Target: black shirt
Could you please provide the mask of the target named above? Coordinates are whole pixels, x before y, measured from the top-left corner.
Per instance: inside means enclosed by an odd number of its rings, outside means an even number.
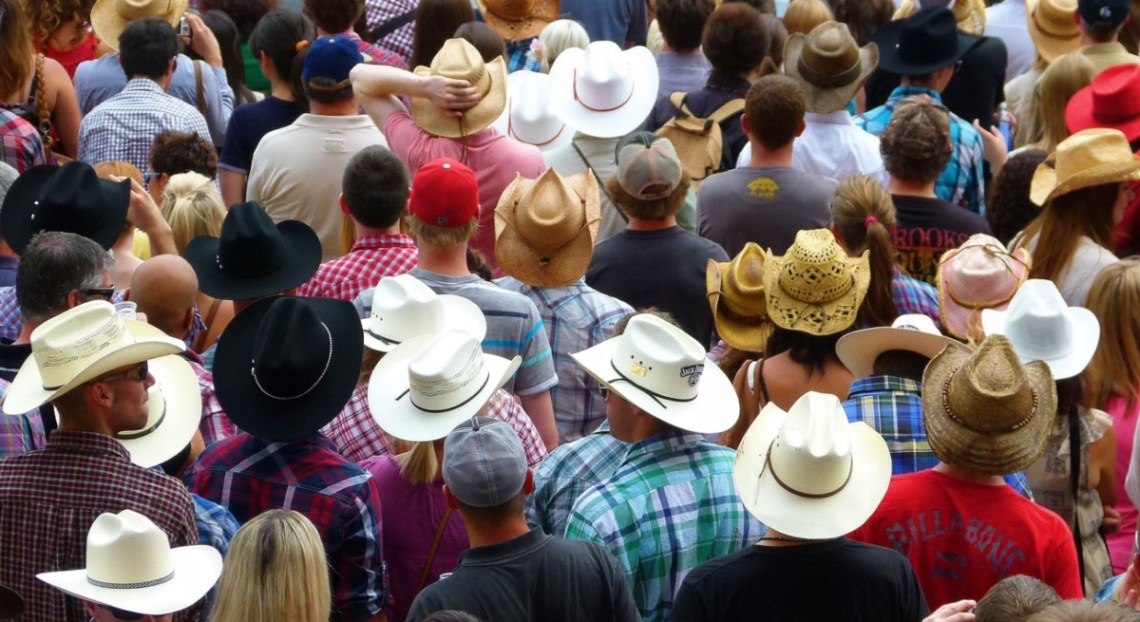
[[[893,233],[893,239],[902,266],[909,275],[935,285],[938,264],[944,251],[960,247],[971,235],[979,233],[991,234],[991,230],[985,218],[967,210],[936,198],[896,195],[891,195],[896,209],[896,227]]]
[[[0,342],[0,378],[11,383],[26,360],[32,355],[31,343],[18,345],[7,342]],[[57,427],[53,408],[49,402],[38,409],[40,413],[44,428],[45,436]]]

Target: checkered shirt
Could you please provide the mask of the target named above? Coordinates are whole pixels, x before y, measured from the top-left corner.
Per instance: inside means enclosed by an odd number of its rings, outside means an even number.
[[[362,39],[358,34],[351,30],[342,34],[356,43],[360,52],[372,61],[368,64],[390,66],[405,70],[407,66],[405,59],[400,55],[393,51],[385,49]]]
[[[940,316],[938,302],[937,290],[930,284],[907,276],[895,267],[891,285],[894,303],[899,314],[923,314],[933,319],[936,324],[940,326]]]
[[[216,394],[212,373],[205,368],[201,358],[189,349],[184,353],[197,378],[202,399],[202,414],[199,429],[206,446],[237,434],[238,430],[225,413]]]
[[[347,460],[358,463],[368,458],[399,453],[396,439],[380,428],[369,409],[367,383],[362,383],[357,386],[348,403],[338,416],[321,430]],[[514,397],[504,390],[497,390],[491,397],[488,403],[486,416],[508,423],[521,440],[525,449],[529,465],[535,467],[547,457],[547,449],[529,416]]]
[[[629,445],[610,435],[608,422],[604,422],[594,432],[576,441],[560,445],[534,470],[535,492],[526,498],[526,515],[529,526],[541,528],[547,535],[563,536],[566,526],[572,506],[584,492],[611,478],[625,460]]]
[[[313,276],[298,289],[297,296],[333,298],[351,301],[365,289],[376,286],[383,277],[403,274],[416,267],[418,260],[418,251],[413,240],[407,234],[393,235],[374,235],[362,237],[356,241],[348,254],[321,265]]]
[[[388,21],[416,8],[418,4],[417,0],[365,0],[367,26],[370,31]],[[414,35],[414,20],[381,39],[376,45],[380,47],[391,51],[401,56],[405,62],[409,62],[412,52],[412,47]]]
[[[211,135],[203,115],[192,106],[166,93],[151,79],[137,78],[129,81],[122,91],[97,106],[82,119],[79,137],[78,160],[92,164],[107,161],[127,161],[143,171],[149,170],[149,153],[155,135],[166,130],[196,132],[204,140],[210,143]]]
[[[615,324],[634,310],[627,303],[589,287],[581,278],[569,286],[558,288],[536,288],[523,283],[512,277],[505,277],[495,282],[501,287],[527,296],[533,301],[541,317],[548,336],[559,384],[550,390],[560,442],[570,442],[586,436],[605,419],[605,406],[598,383],[573,361],[571,354],[585,350],[611,337]]]
[[[0,458],[24,454],[44,447],[46,441],[44,428],[39,407],[29,412],[21,415],[8,415],[0,414]],[[6,394],[11,383],[6,380],[0,378],[0,404]]]
[[[954,154],[936,181],[935,191],[938,198],[955,205],[959,205],[981,215],[985,214],[983,169],[984,155],[984,145],[978,131],[968,122],[951,113],[950,139],[954,147]],[[893,90],[885,104],[866,112],[854,119],[856,125],[877,136],[881,136],[885,130],[897,105],[901,100],[914,95],[929,95],[936,103],[943,104],[940,94],[932,89],[914,86],[900,86]]]
[[[229,544],[241,526],[230,512],[224,507],[195,494],[191,494],[199,538],[199,543],[216,549],[224,557],[228,551]]]
[[[537,37],[530,38],[517,41],[504,41],[505,48],[507,56],[507,65],[508,73],[520,70],[527,70],[537,72],[541,72],[541,65],[539,61],[531,52],[531,44]]]
[[[112,437],[96,433],[55,430],[49,437],[44,449],[0,461],[0,551],[4,551],[0,569],[0,582],[23,596],[28,609],[20,619],[26,622],[82,622],[88,619],[81,602],[35,578],[36,573],[84,568],[88,529],[100,514],[130,509],[150,518],[168,537],[172,548],[199,543],[192,501],[184,486],[166,475],[131,464],[127,450]],[[188,620],[195,612],[176,614],[174,620]]]
[[[764,527],[749,514],[736,492],[732,474],[735,453],[730,449],[705,441],[700,434],[675,430],[630,445],[625,461],[612,478],[588,490],[573,504],[564,537],[596,542],[614,554],[627,579],[644,621],[661,622],[668,618],[675,593],[688,572],[705,561],[738,551],[764,535]]]
[[[381,505],[378,488],[367,471],[341,457],[329,441],[318,434],[287,442],[270,442],[242,433],[209,446],[185,475],[192,492],[225,506],[242,524],[268,509],[293,509],[307,516],[320,533],[329,560],[334,606],[333,621],[352,622],[369,619],[386,606],[389,596],[386,566],[383,561],[381,538]]]
[[[2,144],[2,161],[15,169],[19,174],[34,166],[47,164],[48,160],[44,150],[41,136],[35,126],[10,111],[0,108],[0,144]]]

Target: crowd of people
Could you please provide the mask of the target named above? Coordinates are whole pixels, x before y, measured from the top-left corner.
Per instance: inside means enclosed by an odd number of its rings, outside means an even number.
[[[344,622],[847,620],[916,622],[1140,620],[1140,451],[1140,256],[1140,24],[1140,4],[1120,0],[790,0],[418,0],[0,0],[0,620],[59,621]]]

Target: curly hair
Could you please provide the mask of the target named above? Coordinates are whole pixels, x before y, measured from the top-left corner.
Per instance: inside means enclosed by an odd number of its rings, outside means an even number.
[[[303,6],[305,14],[309,16],[318,27],[329,33],[340,33],[349,30],[358,19],[363,15],[365,8],[363,0],[305,0]]]
[[[62,26],[75,18],[88,19],[94,0],[22,0],[23,12],[28,21],[30,31],[37,42],[45,39]]]
[[[949,110],[926,96],[913,96],[905,99],[898,104],[881,138],[880,150],[886,170],[892,177],[915,182],[926,182],[936,179],[947,164],[953,152],[953,145],[951,141],[951,119]]]
[[[847,24],[850,31],[860,47],[864,46],[871,42],[874,31],[891,20],[894,10],[894,3],[890,0],[831,0],[831,5],[835,20]]]
[[[760,12],[746,4],[737,2],[724,4],[713,12],[705,23],[702,39],[702,51],[714,69],[731,74],[743,74],[751,71],[759,65],[768,54],[770,44],[768,30],[760,18]]]
[[[206,140],[199,136],[197,132],[183,132],[168,130],[155,134],[150,153],[150,166],[152,171],[163,174],[172,175],[189,172],[195,172],[212,179],[216,177],[217,169],[217,153]]]
[[[1044,150],[1031,148],[1016,154],[1007,161],[994,181],[992,195],[987,205],[986,218],[990,225],[993,235],[1004,244],[1009,245],[1015,235],[1037,216],[1040,210],[1029,199],[1030,183],[1038,165],[1044,161],[1048,155]]]

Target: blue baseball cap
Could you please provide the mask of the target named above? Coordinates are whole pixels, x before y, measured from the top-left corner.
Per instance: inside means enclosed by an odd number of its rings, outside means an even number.
[[[318,37],[310,46],[305,58],[302,79],[307,86],[313,88],[312,80],[316,78],[325,78],[335,83],[335,88],[341,88],[349,78],[349,74],[354,66],[366,60],[355,42],[343,35]],[[324,88],[330,88],[326,84]]]
[[[1117,25],[1121,25],[1129,15],[1131,4],[1130,0],[1078,0],[1078,10],[1083,21],[1089,24],[1100,22],[1107,22]]]

